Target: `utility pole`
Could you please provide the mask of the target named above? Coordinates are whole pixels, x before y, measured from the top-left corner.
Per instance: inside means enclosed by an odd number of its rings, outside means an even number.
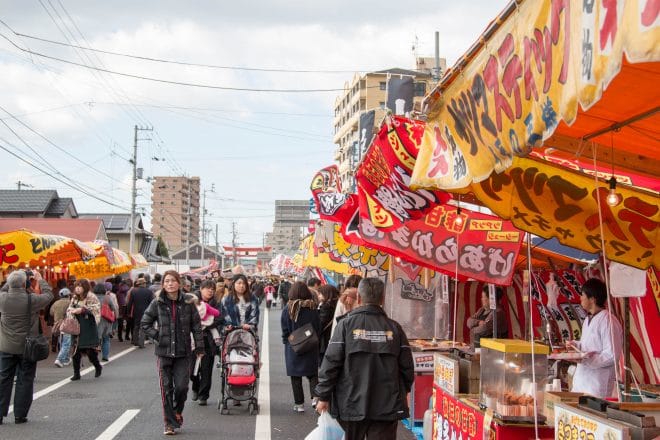
[[[237,247],[236,237],[237,239],[236,223],[232,221],[232,245],[233,259],[233,263],[234,267],[237,263],[238,264],[237,256],[237,252],[236,245]]]
[[[136,204],[137,190],[136,186],[137,178],[137,158],[138,136],[138,131],[152,131],[152,128],[139,128],[136,124],[134,127],[134,135],[133,156],[129,162],[132,164],[132,181],[131,204],[130,229],[129,253],[134,253],[135,231],[135,224]]]
[[[210,189],[204,189],[203,194],[202,218],[202,244],[201,257],[203,262],[205,256],[204,252],[206,243],[206,222],[205,220],[207,212],[206,209],[206,195],[207,191],[210,192],[215,192],[214,189],[215,186],[213,182]]]
[[[436,83],[439,82],[441,75],[439,49],[439,31],[435,31],[435,68],[432,76],[436,82]]]
[[[186,265],[190,266],[189,265],[190,236],[191,222],[191,196],[192,192],[191,183],[191,179],[186,176],[187,186],[188,190],[187,211],[186,246]]]
[[[20,181],[16,182],[17,184],[17,188],[19,191],[23,188],[33,188],[33,186],[29,184],[23,182],[19,180]]]

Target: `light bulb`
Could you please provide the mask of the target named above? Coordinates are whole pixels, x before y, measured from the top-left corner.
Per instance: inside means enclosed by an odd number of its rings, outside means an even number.
[[[607,182],[609,185],[609,192],[606,198],[606,202],[608,205],[613,207],[619,205],[620,201],[619,195],[616,192],[616,180],[613,175]]]
[[[459,226],[461,226],[463,223],[463,218],[459,216],[458,216],[455,221],[455,224]]]

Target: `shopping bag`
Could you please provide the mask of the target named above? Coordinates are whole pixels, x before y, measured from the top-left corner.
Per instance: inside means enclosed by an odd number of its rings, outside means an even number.
[[[338,421],[331,416],[326,410],[319,417],[317,427],[305,437],[305,440],[344,440],[344,431]]]
[[[102,318],[113,324],[116,318],[115,315],[110,306],[107,302],[102,303],[101,312]]]
[[[78,320],[72,315],[68,315],[62,322],[60,326],[60,331],[67,334],[76,336],[80,334],[80,325]]]

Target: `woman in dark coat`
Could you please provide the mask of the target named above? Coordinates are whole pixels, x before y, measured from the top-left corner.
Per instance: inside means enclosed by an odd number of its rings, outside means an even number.
[[[282,310],[281,320],[282,338],[285,345],[285,356],[287,375],[291,377],[292,388],[294,397],[294,411],[301,413],[304,412],[304,395],[302,383],[302,376],[307,377],[309,381],[312,406],[315,407],[317,400],[314,390],[318,381],[319,353],[318,348],[301,354],[294,352],[288,341],[288,336],[296,329],[310,322],[318,336],[321,331],[318,307],[313,295],[304,282],[295,282],[289,292],[289,300],[286,307]]]
[[[185,293],[181,288],[181,276],[175,271],[169,270],[164,273],[163,280],[163,288],[155,299],[150,303],[141,320],[141,327],[145,334],[155,340],[155,353],[158,359],[158,365],[165,426],[164,435],[176,435],[176,430],[183,425],[183,417],[182,413],[187,396],[190,372],[191,342],[191,332],[195,345],[195,354],[200,360],[204,353],[204,345],[199,313],[195,307],[193,295]],[[157,329],[153,324],[159,324]]]
[[[321,286],[317,289],[319,296],[319,313],[321,332],[319,336],[320,346],[319,358],[321,363],[330,339],[332,328],[333,319],[339,296],[339,292],[336,287],[327,284]]]
[[[98,358],[98,351],[100,343],[100,339],[97,327],[101,319],[100,311],[101,304],[96,296],[90,291],[91,286],[88,280],[83,278],[76,281],[74,289],[74,295],[68,308],[67,313],[75,316],[79,322],[80,326],[80,334],[74,338],[72,345],[76,347],[73,359],[73,366],[74,374],[70,379],[73,381],[81,379],[80,372],[82,354],[86,354],[95,368],[95,377],[99,377],[102,372],[102,367]]]

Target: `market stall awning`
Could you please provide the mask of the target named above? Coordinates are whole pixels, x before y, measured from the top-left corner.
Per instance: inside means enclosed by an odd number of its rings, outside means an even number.
[[[512,3],[489,27],[481,38],[443,79],[426,100],[429,117],[412,180],[413,185],[434,189],[457,189],[485,179],[493,172],[502,172],[511,165],[513,157],[526,155],[531,147],[550,146],[582,158],[596,157],[599,169],[609,172],[613,165],[657,178],[660,173],[660,117],[658,113],[660,73],[660,11],[656,2],[640,0],[586,3],[556,0],[546,2],[524,0]]]
[[[89,261],[83,262],[77,262],[69,264],[69,274],[80,278],[97,279],[121,274],[129,271],[134,268],[131,258],[126,252],[111,247],[109,251],[102,252],[96,257]]]
[[[83,242],[72,238],[56,235],[43,234],[23,229],[0,233],[0,268],[4,269],[12,266],[16,267],[23,266],[35,267],[40,266],[61,266],[78,261],[88,261],[99,255],[101,249],[92,243]]]

